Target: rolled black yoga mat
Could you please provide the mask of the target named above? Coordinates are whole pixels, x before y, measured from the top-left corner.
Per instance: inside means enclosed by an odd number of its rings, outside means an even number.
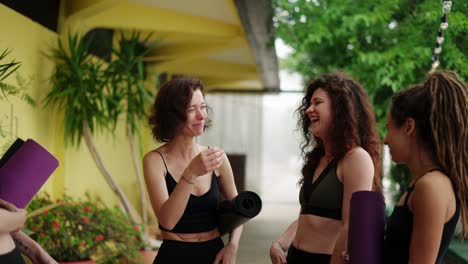
[[[218,220],[218,226],[219,230],[222,235],[229,233],[234,229],[243,224],[254,217],[258,215],[261,210],[262,206],[262,202],[260,197],[255,193],[251,191],[245,191],[240,193],[236,197],[231,200],[225,200],[219,203],[217,208]]]

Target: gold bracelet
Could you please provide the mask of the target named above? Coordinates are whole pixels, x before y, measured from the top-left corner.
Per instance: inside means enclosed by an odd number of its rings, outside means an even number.
[[[191,185],[196,184],[194,182],[190,181],[187,179],[182,175],[181,178],[190,184],[193,184]]]

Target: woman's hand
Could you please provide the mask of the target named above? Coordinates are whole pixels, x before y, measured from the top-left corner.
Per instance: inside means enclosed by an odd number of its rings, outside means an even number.
[[[40,245],[24,233],[21,231],[11,233],[11,234],[17,246],[21,253],[27,256],[31,260],[33,264],[58,264]]]
[[[219,251],[215,259],[214,264],[220,264],[218,263],[227,264],[235,264],[236,262],[236,260],[237,246],[236,246],[232,244],[228,243],[224,248]]]
[[[49,254],[42,249],[35,257],[35,259],[32,259],[33,263],[36,264],[58,264],[58,262],[52,258]]]
[[[0,198],[0,208],[2,208],[8,211],[13,212],[15,212],[19,209],[16,206],[11,203],[8,202]]]
[[[275,242],[271,245],[270,250],[270,256],[272,264],[283,264],[287,263],[286,259],[286,255],[281,246],[279,243],[280,242]]]
[[[347,251],[342,251],[341,256],[345,263],[349,263],[349,255]]]
[[[221,165],[223,160],[224,151],[216,147],[214,147],[203,151],[198,154],[190,163],[182,175],[186,180],[191,181],[195,179],[196,177],[204,175],[211,171],[218,169]]]

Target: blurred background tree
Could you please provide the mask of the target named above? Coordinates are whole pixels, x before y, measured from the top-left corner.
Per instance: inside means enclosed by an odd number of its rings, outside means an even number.
[[[374,106],[381,138],[385,136],[385,119],[391,97],[395,92],[405,88],[409,85],[423,81],[432,65],[432,56],[442,13],[442,1],[416,0],[387,0],[372,1],[354,0],[350,1],[332,0],[273,0],[275,14],[273,21],[277,36],[294,50],[287,58],[281,61],[281,67],[300,74],[305,82],[322,73],[341,69],[361,82],[367,90]],[[448,17],[449,26],[444,35],[445,40],[442,46],[443,51],[440,57],[440,68],[454,70],[465,80],[468,76],[467,56],[468,52],[468,1],[454,1]],[[405,191],[398,185],[405,186],[403,179],[407,178],[407,170],[393,169],[390,177],[397,192]]]

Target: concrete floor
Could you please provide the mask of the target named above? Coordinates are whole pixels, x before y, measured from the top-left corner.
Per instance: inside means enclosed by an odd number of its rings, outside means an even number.
[[[262,210],[259,215],[245,224],[239,246],[237,257],[237,264],[266,264],[271,263],[269,256],[269,249],[272,242],[278,239],[281,234],[289,225],[293,221],[299,216],[299,203],[264,203]]]

